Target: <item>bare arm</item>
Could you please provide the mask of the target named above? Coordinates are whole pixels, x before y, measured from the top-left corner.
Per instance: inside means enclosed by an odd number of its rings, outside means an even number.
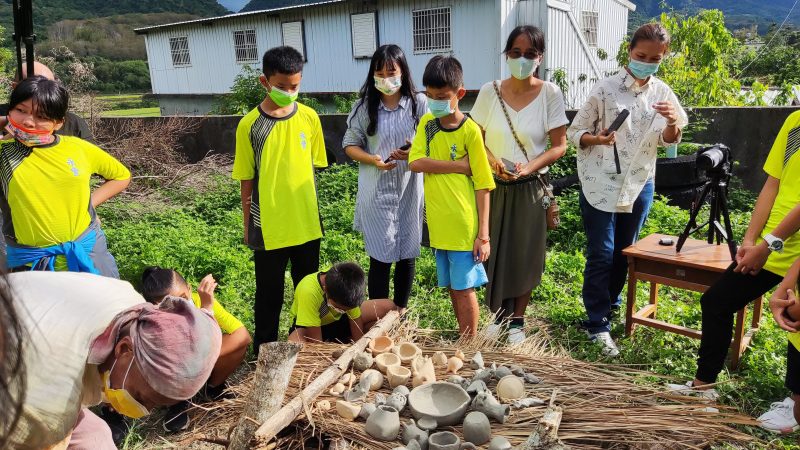
[[[91,205],[96,208],[98,206],[121,192],[130,184],[131,179],[129,178],[124,180],[108,180],[102,184],[91,193]]]
[[[241,180],[241,199],[243,215],[244,231],[244,241],[246,245],[248,242],[248,226],[250,218],[250,209],[252,194],[254,186],[254,180]]]
[[[291,334],[296,335],[297,339],[291,339],[289,340],[300,342],[322,342],[322,338],[321,327],[308,327],[304,328],[296,328],[294,333]]]
[[[743,246],[753,245],[759,237],[765,226],[777,195],[779,187],[780,180],[769,175],[759,195],[754,208],[748,228],[743,239]]]
[[[474,244],[473,251],[476,261],[484,262],[488,259],[490,254],[489,229],[490,195],[488,188],[475,191],[476,198],[476,202],[478,213],[478,233]]]
[[[526,176],[554,163],[566,153],[567,146],[566,125],[548,131],[551,143],[551,148],[541,154],[537,157],[521,167],[518,170],[520,176]]]
[[[467,157],[454,161],[445,161],[428,158],[422,158],[414,161],[409,164],[410,171],[417,172],[435,174],[452,174],[450,173],[461,174],[471,176],[471,170],[468,157]]]
[[[357,319],[349,319],[349,322],[351,334],[351,338],[354,342],[359,339],[363,336],[364,332],[364,323],[361,316]]]
[[[383,159],[378,155],[374,155],[367,152],[360,147],[356,146],[347,146],[345,149],[345,153],[353,160],[363,164],[372,165],[382,170],[388,170],[393,169],[397,165],[394,161],[387,164],[383,163]]]
[[[781,329],[792,332],[797,331],[800,326],[800,321],[791,322],[786,313],[786,309],[795,304],[794,287],[797,286],[798,275],[800,275],[800,259],[798,259],[790,268],[783,280],[776,289],[768,303],[774,319]]]

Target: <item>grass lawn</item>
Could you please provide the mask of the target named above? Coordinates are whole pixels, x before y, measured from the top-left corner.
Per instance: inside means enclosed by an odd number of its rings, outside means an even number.
[[[194,284],[209,272],[219,280],[218,299],[234,314],[243,320],[252,332],[252,300],[255,289],[252,254],[241,242],[241,213],[238,185],[222,173],[213,188],[203,192],[180,189],[162,193],[159,199],[117,199],[99,208],[112,253],[117,259],[122,277],[136,284],[145,266],[156,265],[175,268]],[[683,382],[693,377],[699,341],[641,326],[632,339],[625,339],[622,325],[617,319],[612,333],[619,343],[622,355],[613,359],[605,358],[573,324],[585,316],[581,299],[585,238],[579,212],[576,191],[560,196],[562,227],[549,235],[546,270],[541,284],[534,292],[529,315],[547,323],[549,334],[575,358],[606,363],[630,364]],[[722,403],[734,405],[746,414],[758,417],[774,401],[781,401],[787,394],[783,386],[785,371],[786,334],[777,328],[766,309],[761,328],[744,357],[739,372],[723,372],[719,388]],[[326,233],[322,243],[322,269],[337,261],[354,260],[365,266],[368,261],[360,235],[352,230],[358,170],[349,166],[334,166],[318,175],[320,207]],[[420,326],[453,330],[457,327],[446,291],[436,288],[435,261],[430,250],[424,248],[417,264],[416,280],[409,306],[419,316]],[[659,318],[695,328],[700,326],[699,295],[662,287],[659,306]],[[679,234],[688,219],[688,213],[657,199],[642,235],[656,232]],[[735,235],[741,236],[746,228],[755,196],[738,190],[731,197]],[[778,438],[755,427],[744,430],[779,448],[796,447],[796,436]],[[287,287],[281,330],[284,338],[289,325],[290,287]],[[137,449],[149,447],[135,431],[124,448]],[[645,283],[640,283],[640,302],[646,297]],[[488,312],[483,308],[482,316],[484,321]]]
[[[106,111],[102,113],[102,117],[160,117],[160,107],[147,107],[145,108],[123,109]]]

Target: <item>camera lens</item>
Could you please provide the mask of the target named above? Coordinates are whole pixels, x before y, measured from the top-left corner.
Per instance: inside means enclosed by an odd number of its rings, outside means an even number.
[[[725,160],[725,156],[722,150],[718,146],[714,146],[707,149],[701,153],[698,154],[696,162],[697,168],[703,170],[708,170],[716,168]]]

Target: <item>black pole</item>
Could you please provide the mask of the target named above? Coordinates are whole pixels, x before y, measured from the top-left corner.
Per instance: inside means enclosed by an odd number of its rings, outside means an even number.
[[[35,59],[34,46],[36,38],[33,27],[33,23],[32,0],[13,0],[13,6],[14,32],[13,39],[16,45],[17,61],[17,76],[21,79],[23,65],[22,48],[24,44],[25,50],[25,60],[26,72],[30,75],[34,74],[34,63]]]

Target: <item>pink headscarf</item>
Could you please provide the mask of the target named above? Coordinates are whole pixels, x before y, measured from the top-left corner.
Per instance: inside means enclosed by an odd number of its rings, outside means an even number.
[[[129,325],[129,334],[132,340],[135,360],[149,386],[163,396],[176,400],[189,399],[197,393],[208,379],[220,352],[222,335],[219,326],[212,317],[187,300],[175,297],[167,297],[158,306],[147,303],[140,304],[120,313],[99,337],[93,341],[88,359],[89,364],[101,364],[111,355],[119,339],[120,331]]]

